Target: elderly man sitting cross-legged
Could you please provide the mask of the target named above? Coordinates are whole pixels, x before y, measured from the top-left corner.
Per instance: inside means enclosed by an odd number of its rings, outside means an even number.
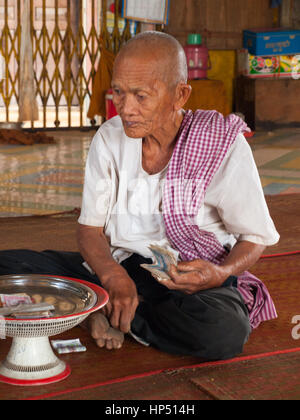
[[[135,37],[124,46],[116,58],[112,83],[114,103],[119,115],[101,126],[92,143],[87,160],[82,209],[79,220],[78,237],[80,253],[46,251],[42,253],[27,251],[0,253],[0,274],[26,271],[78,277],[101,284],[109,293],[110,301],[103,310],[90,316],[85,324],[100,347],[112,349],[121,347],[125,333],[130,333],[135,337],[165,352],[196,356],[207,360],[231,358],[241,352],[252,330],[263,321],[276,317],[276,310],[264,284],[247,271],[259,258],[266,247],[274,244],[280,239],[268,212],[256,166],[250,149],[243,135],[247,128],[243,121],[233,114],[226,118],[214,111],[183,111],[192,89],[187,83],[187,66],[184,51],[175,39],[165,34],[154,32],[146,32]],[[160,282],[139,265],[152,262],[150,244],[156,244],[168,249],[179,257],[179,262],[169,270],[170,279]],[[14,271],[8,265],[14,260]]]

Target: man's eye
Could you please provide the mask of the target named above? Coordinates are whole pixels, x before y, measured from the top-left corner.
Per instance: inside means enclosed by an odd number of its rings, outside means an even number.
[[[140,101],[143,101],[145,98],[145,96],[143,95],[137,95],[137,99]]]
[[[113,92],[115,95],[120,95],[120,90],[115,88],[114,87]]]

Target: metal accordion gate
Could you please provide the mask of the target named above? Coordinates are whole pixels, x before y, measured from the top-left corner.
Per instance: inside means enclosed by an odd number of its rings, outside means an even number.
[[[92,92],[92,86],[93,78],[97,70],[100,54],[100,39],[104,40],[106,47],[112,51],[117,52],[121,44],[132,36],[133,31],[131,23],[122,19],[119,12],[120,0],[0,0],[0,121],[18,121],[18,115],[20,84],[20,51],[22,31],[22,18],[25,2],[30,2],[30,36],[32,47],[33,76],[39,113],[39,120],[25,122],[23,128],[51,128],[90,127],[98,123],[94,120],[90,121],[87,117],[87,112]],[[140,29],[135,26],[134,33]]]

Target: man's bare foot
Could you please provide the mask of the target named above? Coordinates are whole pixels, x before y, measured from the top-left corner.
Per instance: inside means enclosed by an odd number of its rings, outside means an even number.
[[[89,316],[89,318],[85,322],[81,324],[84,328],[87,328],[90,333],[95,340],[97,345],[101,348],[105,347],[110,350],[115,349],[119,349],[122,347],[124,340],[124,334],[120,331],[111,327],[106,317],[100,312],[95,312]]]

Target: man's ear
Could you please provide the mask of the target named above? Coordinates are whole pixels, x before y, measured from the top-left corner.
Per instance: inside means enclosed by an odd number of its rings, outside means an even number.
[[[174,105],[174,110],[179,110],[183,108],[187,102],[190,96],[192,91],[192,87],[189,85],[185,83],[179,83],[176,88],[176,95]]]

